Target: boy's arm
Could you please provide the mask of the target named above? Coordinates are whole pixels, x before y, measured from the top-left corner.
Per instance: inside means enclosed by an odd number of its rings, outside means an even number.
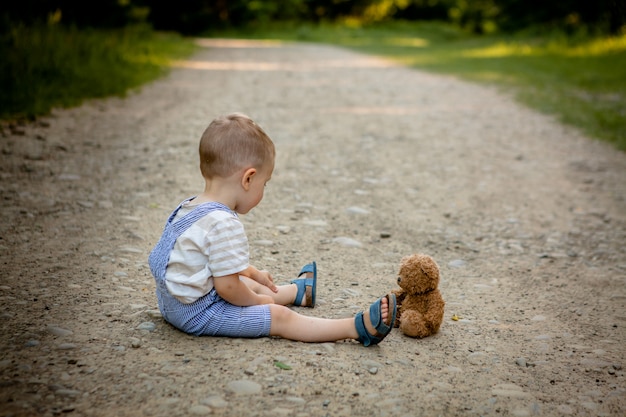
[[[257,282],[267,287],[275,293],[279,291],[273,281],[273,278],[269,272],[264,270],[262,271],[251,265],[244,270],[239,273],[239,274],[247,277],[252,279]]]
[[[257,294],[252,291],[248,286],[239,279],[239,273],[220,277],[214,277],[214,287],[218,295],[233,305],[242,306],[247,306],[265,304],[272,304],[273,300],[271,296]]]

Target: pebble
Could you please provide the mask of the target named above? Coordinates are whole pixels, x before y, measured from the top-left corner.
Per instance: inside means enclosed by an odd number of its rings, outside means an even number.
[[[141,340],[138,338],[132,337],[128,339],[130,343],[133,348],[137,348],[141,347]]]
[[[455,259],[457,260],[453,260],[448,263],[448,266],[452,268],[460,268],[465,266],[466,264],[466,262],[460,259]]]
[[[228,406],[228,402],[224,400],[221,396],[216,395],[212,395],[201,401],[202,404],[208,406],[212,408],[224,408]]]
[[[162,314],[161,313],[159,310],[148,310],[145,312],[150,318],[157,319],[162,318]]]
[[[231,382],[227,384],[227,389],[237,395],[245,395],[256,394],[260,393],[262,389],[261,385],[253,381],[247,380],[237,380]]]
[[[54,391],[55,394],[61,396],[70,396],[72,397],[77,396],[81,394],[81,392],[77,390],[67,389],[62,388]]]
[[[27,347],[32,347],[37,346],[41,343],[37,340],[30,340],[25,343],[26,348]]]
[[[156,326],[155,323],[151,322],[143,322],[137,326],[137,329],[151,332],[155,330]]]
[[[302,405],[306,404],[306,402],[303,398],[299,397],[289,396],[285,398],[285,400],[291,403],[298,405]]]
[[[332,241],[342,246],[349,247],[357,248],[362,246],[362,243],[354,239],[347,237],[337,237],[332,240]]]
[[[492,394],[496,396],[512,398],[529,398],[531,394],[524,392],[522,388],[514,384],[507,383],[503,384],[499,384],[495,386],[492,390]]]
[[[488,356],[486,353],[482,352],[474,352],[470,354],[469,354],[467,358],[470,363],[474,365],[482,365],[487,363],[488,361]]]
[[[367,210],[359,207],[354,206],[346,208],[346,212],[347,212],[351,214],[363,214],[363,215],[371,213]]]
[[[342,294],[345,295],[353,297],[355,297],[359,296],[360,292],[357,290],[352,289],[348,288],[346,288],[342,290]]]
[[[484,292],[492,290],[494,288],[490,285],[484,284],[474,284],[474,289],[478,291],[479,292]]]
[[[324,227],[328,225],[328,224],[326,221],[322,220],[306,220],[308,221],[304,221],[303,224],[311,226],[322,227]]]
[[[59,337],[68,336],[73,334],[74,333],[70,330],[66,329],[52,325],[48,325],[47,327],[47,331],[52,334]]]
[[[282,234],[288,234],[291,230],[292,229],[288,226],[280,225],[275,228]]]
[[[74,349],[78,346],[76,344],[72,343],[62,343],[57,346],[57,349],[62,350],[69,350]]]
[[[211,409],[209,407],[202,405],[195,405],[189,408],[189,413],[193,415],[206,415],[211,413]]]

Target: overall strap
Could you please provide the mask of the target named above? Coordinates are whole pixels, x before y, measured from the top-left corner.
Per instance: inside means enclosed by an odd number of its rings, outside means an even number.
[[[209,202],[200,204],[190,212],[174,222],[174,219],[178,212],[182,207],[185,202],[190,201],[190,198],[179,205],[170,216],[166,224],[166,228],[171,227],[176,235],[176,239],[189,228],[195,222],[210,212],[218,210],[226,211],[231,213],[235,213],[224,204],[216,202]]]

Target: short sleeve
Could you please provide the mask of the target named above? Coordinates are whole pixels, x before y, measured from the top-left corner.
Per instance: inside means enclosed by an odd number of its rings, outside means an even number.
[[[246,269],[249,265],[249,246],[243,225],[235,216],[224,218],[217,222],[211,230],[208,237],[209,241],[208,254],[208,264],[210,272],[213,277],[219,277],[238,273]]]

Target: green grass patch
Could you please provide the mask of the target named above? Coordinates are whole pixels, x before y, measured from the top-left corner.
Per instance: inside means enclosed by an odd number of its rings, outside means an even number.
[[[170,60],[187,56],[195,51],[193,42],[175,34],[154,32],[145,26],[139,26],[116,30],[81,30],[56,26],[41,26],[35,27],[15,27],[3,35],[0,44],[0,87],[2,91],[0,98],[0,119],[30,118],[46,114],[54,107],[66,107],[78,105],[85,99],[118,95],[123,96],[130,90],[161,76],[167,71]]]
[[[268,28],[238,34],[238,36],[321,42],[347,47],[365,53],[385,56],[408,66],[435,72],[454,75],[467,80],[499,86],[512,94],[523,103],[542,112],[553,115],[563,122],[581,129],[588,135],[614,143],[620,150],[626,150],[626,34],[619,37],[594,38],[587,36],[568,37],[561,33],[476,36],[468,34],[450,25],[438,23],[417,23],[397,22],[380,26],[296,25]]]

